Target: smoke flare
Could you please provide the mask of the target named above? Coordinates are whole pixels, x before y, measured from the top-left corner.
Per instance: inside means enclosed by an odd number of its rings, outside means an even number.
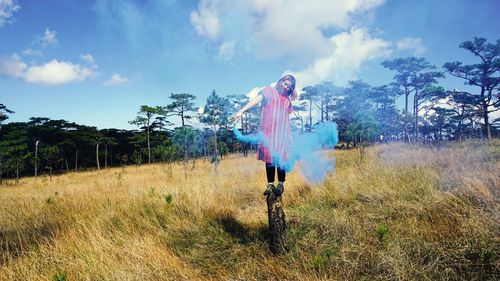
[[[287,153],[286,160],[282,160],[278,153],[271,151],[273,164],[283,169],[288,172],[292,171],[296,164],[300,162],[300,171],[309,183],[319,183],[323,181],[328,173],[333,171],[335,167],[335,159],[324,154],[324,149],[333,149],[338,142],[338,137],[337,124],[333,122],[323,122],[313,127],[312,131],[306,133],[294,132],[292,135],[292,142]],[[233,131],[237,139],[242,142],[253,144],[260,144],[269,147],[265,138],[261,132],[253,135],[244,135],[234,126]]]

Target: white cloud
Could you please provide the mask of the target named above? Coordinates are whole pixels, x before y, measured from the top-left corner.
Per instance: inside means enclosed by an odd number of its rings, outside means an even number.
[[[23,51],[23,55],[32,56],[41,56],[42,54],[43,53],[39,50],[36,50],[31,48],[27,48],[27,49]]]
[[[297,75],[298,88],[326,80],[332,80],[338,84],[346,84],[348,80],[355,79],[357,73],[365,62],[378,58],[387,56],[390,52],[391,43],[380,38],[376,38],[370,35],[367,28],[362,26],[370,20],[365,15],[384,3],[384,0],[273,0],[258,0],[234,1],[229,0],[200,0],[198,10],[191,12],[191,23],[197,32],[219,46],[219,57],[231,58],[235,53],[246,52],[259,58],[272,59],[287,59],[286,67],[291,68],[283,73]]]
[[[301,89],[305,85],[312,85],[325,80],[330,80],[340,85],[345,84],[348,80],[352,80],[356,78],[356,73],[363,63],[380,57],[384,57],[390,54],[390,43],[381,39],[373,39],[367,33],[365,29],[353,29],[349,32],[343,32],[333,36],[329,39],[331,46],[331,52],[327,55],[316,60],[309,66],[303,70],[295,71],[288,70],[282,74],[291,74],[295,76],[297,80],[297,89]]]
[[[95,64],[95,60],[93,56],[90,54],[83,54],[85,55],[80,55],[80,59],[87,63],[91,64]]]
[[[235,42],[233,41],[224,41],[219,47],[219,56],[220,58],[228,60],[232,58],[234,55]]]
[[[408,50],[412,51],[412,54],[416,56],[421,54],[425,52],[426,48],[423,46],[421,38],[407,37],[404,38],[397,41],[397,49],[400,50]]]
[[[70,62],[59,61],[55,59],[45,64],[38,66],[32,66],[27,69],[25,73],[24,78],[27,82],[33,83],[37,83],[49,85],[53,85],[62,84],[75,81],[82,81],[93,76],[92,70]]]
[[[87,64],[91,66],[93,69],[97,69],[98,67],[94,58],[91,54],[83,54],[82,56],[81,54],[79,58]]]
[[[253,2],[260,19],[254,21],[255,39],[259,49],[260,55],[273,57],[274,56],[287,55],[298,57],[314,58],[316,56],[322,56],[328,54],[330,50],[329,38],[325,34],[325,30],[334,28],[337,29],[348,29],[353,25],[352,20],[354,14],[369,10],[382,4],[383,0],[316,0],[304,1],[300,0],[286,1],[276,1],[254,0]]]
[[[228,42],[233,41],[242,42],[241,47],[252,52],[258,57],[277,57],[288,55],[300,60],[308,61],[328,54],[330,50],[329,36],[324,34],[335,29],[348,29],[355,25],[356,15],[369,11],[382,4],[384,0],[311,0],[307,1],[299,0],[277,0],[273,1],[263,0],[234,1],[228,0],[200,0],[198,10],[191,12],[191,22],[197,33],[217,42]]]
[[[345,28],[349,27],[352,23],[352,19],[353,13],[369,10],[374,8],[382,4],[385,0],[311,0],[307,1],[299,0],[291,0],[287,1],[283,0],[274,1],[262,0],[252,0],[251,2],[256,12],[259,12],[265,18],[261,25],[265,26],[265,21],[271,21],[282,27],[287,26],[291,20],[293,26],[297,26],[299,23],[314,28],[334,27]],[[286,20],[282,19],[286,16]]]
[[[113,74],[110,79],[104,82],[104,84],[110,86],[121,85],[125,84],[129,82],[129,80],[123,77],[118,74]]]
[[[195,28],[196,32],[200,35],[213,39],[217,37],[219,33],[220,29],[219,19],[217,13],[216,6],[216,2],[207,0],[200,0],[198,11],[192,11],[190,15],[190,19],[191,23]]]
[[[12,22],[13,14],[21,8],[19,5],[17,5],[15,0],[0,0],[0,27],[1,27]]]
[[[22,52],[23,55],[30,56],[42,56],[43,54],[42,50],[48,47],[49,46],[56,46],[58,45],[58,41],[56,37],[57,32],[48,28],[46,28],[43,34],[36,39],[36,41],[32,42],[29,47]]]
[[[20,58],[17,54],[13,54],[11,57],[5,58],[0,58],[0,76],[5,76],[18,78],[22,78],[24,75],[25,70],[29,67],[26,63],[22,62]]]
[[[95,75],[91,69],[69,62],[54,60],[42,65],[29,65],[22,61],[18,55],[16,53],[10,57],[5,59],[0,59],[0,75],[8,77],[20,78],[30,83],[35,83],[49,85],[55,85],[78,81],[83,81]]]
[[[58,41],[56,37],[57,32],[48,28],[46,28],[44,34],[41,38],[40,40],[41,44],[43,47],[52,46],[56,46],[58,43]]]

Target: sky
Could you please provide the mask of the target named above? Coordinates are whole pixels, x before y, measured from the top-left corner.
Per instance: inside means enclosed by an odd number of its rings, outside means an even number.
[[[340,86],[345,86],[349,80],[361,79],[374,86],[390,83],[394,74],[380,65],[381,61],[410,56],[424,57],[440,69],[445,62],[458,61],[474,64],[477,60],[468,52],[458,47],[460,43],[478,37],[486,38],[490,43],[500,39],[500,0],[466,0],[273,0],[146,0],[0,0],[0,102],[16,112],[6,121],[13,122],[26,122],[31,117],[47,117],[102,128],[135,129],[127,122],[134,119],[141,105],[168,105],[170,93],[190,93],[197,97],[196,104],[201,107],[214,88],[219,95],[251,94],[257,88],[271,84],[285,74],[294,74],[300,87],[313,85],[322,81],[331,81]],[[448,76],[438,84],[448,89],[466,89],[462,80]]]

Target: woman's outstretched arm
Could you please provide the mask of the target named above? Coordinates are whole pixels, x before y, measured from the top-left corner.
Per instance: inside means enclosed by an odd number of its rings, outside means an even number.
[[[235,117],[235,121],[238,121],[241,117],[244,112],[261,102],[263,98],[263,96],[259,94],[260,95],[258,95],[250,100],[245,106],[236,113]]]

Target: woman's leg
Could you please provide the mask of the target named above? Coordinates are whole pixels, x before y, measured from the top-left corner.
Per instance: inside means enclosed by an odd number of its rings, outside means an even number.
[[[274,184],[275,177],[276,167],[269,163],[266,163],[266,174],[268,182],[264,195],[268,196],[268,195],[272,193],[275,187]]]
[[[277,188],[274,188],[274,183],[276,171],[276,166],[273,165],[269,163],[266,163],[266,173],[268,181],[268,188],[267,188],[265,193],[263,194],[268,195],[270,192],[274,192],[275,195],[279,196],[283,193],[284,189],[284,188],[283,184],[285,180],[286,174],[285,170],[278,168],[277,167],[279,184],[278,184]]]
[[[278,168],[278,180],[279,182],[277,186],[274,191],[274,194],[277,196],[281,196],[284,190],[284,183],[286,175],[286,173],[284,169]]]
[[[268,182],[269,183],[274,183],[275,179],[276,167],[270,163],[266,163],[266,174]]]
[[[285,170],[281,169],[282,168],[277,168],[278,174],[278,180],[281,184],[282,183],[285,181],[286,174]]]

